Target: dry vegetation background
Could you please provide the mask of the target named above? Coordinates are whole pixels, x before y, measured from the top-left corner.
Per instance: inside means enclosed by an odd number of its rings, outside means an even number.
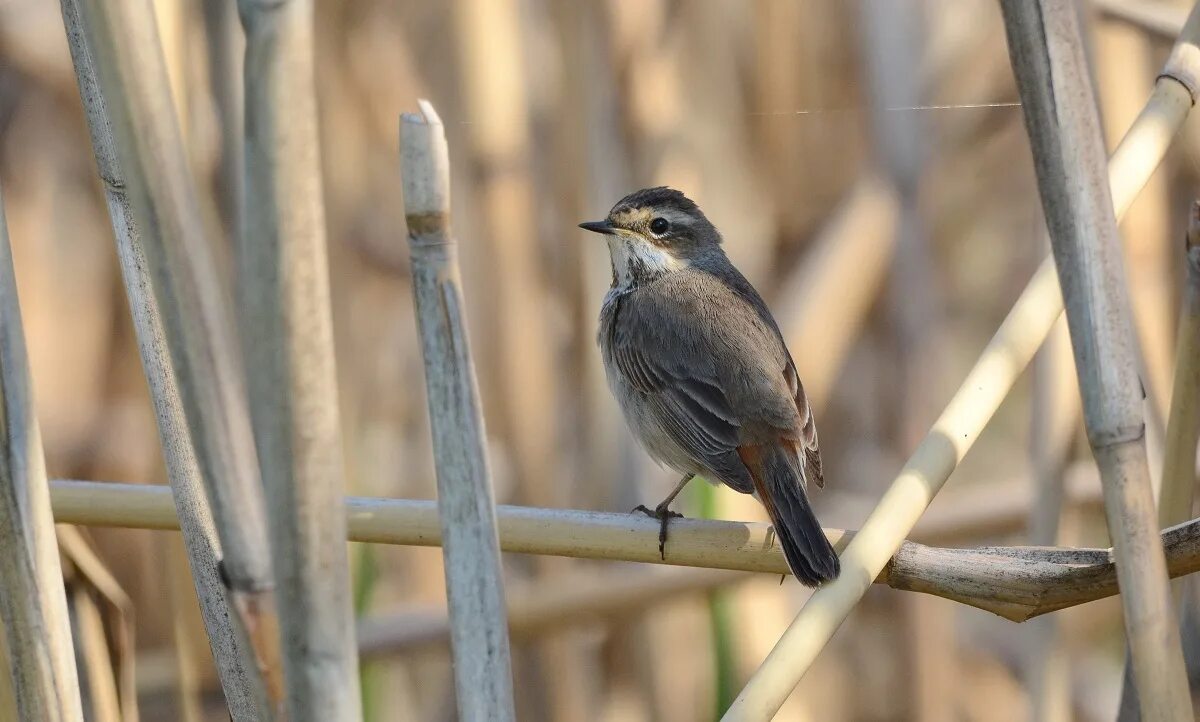
[[[498,502],[612,511],[657,501],[675,478],[651,464],[628,435],[605,388],[594,343],[595,319],[610,275],[605,247],[576,228],[633,188],[666,183],[689,193],[724,233],[728,253],[775,308],[817,407],[828,485],[815,501],[826,526],[855,529],[928,426],[1043,256],[1041,210],[997,3],[993,0],[452,0],[317,1],[317,77],[343,432],[350,494],[432,499],[434,484],[421,361],[410,291],[397,151],[397,114],[430,97],[445,121],[451,153],[454,215]],[[164,484],[158,440],[57,2],[0,0],[0,170],[48,466],[52,477]],[[636,565],[506,555],[509,601],[527,612],[513,623],[517,716],[523,720],[698,720],[715,718],[776,640],[808,594],[791,580],[735,575],[712,576]],[[1020,626],[938,599],[874,588],[779,714],[784,720],[1013,720],[1041,705],[1040,719],[1108,720],[1117,708],[1124,655],[1119,602],[1110,598]],[[1031,465],[1031,439],[1044,437],[1047,408],[1069,420],[1061,460],[1066,489],[1059,543],[1107,547],[1094,464],[1083,440],[1071,377],[1034,403],[1029,373],[918,528],[916,538],[950,544],[1053,542],[1055,515]],[[444,630],[444,584],[439,550],[350,545],[356,605],[364,630],[363,695],[369,720],[452,719],[453,687]],[[94,529],[82,533],[131,603],[121,611],[134,630],[137,686],[143,720],[226,720],[179,536],[164,532]],[[238,214],[241,32],[231,0],[156,2],[180,117],[217,237],[226,237]],[[1200,170],[1195,122],[1121,226],[1145,360],[1152,459],[1169,388],[1183,227]],[[1118,20],[1089,13],[1090,49],[1108,139],[1114,143],[1143,103],[1170,44]],[[762,520],[756,502],[696,484],[680,506],[686,514]],[[822,282],[818,307],[797,308],[797,289]],[[804,275],[818,257],[845,255],[822,279]],[[579,610],[615,588],[625,601]]]

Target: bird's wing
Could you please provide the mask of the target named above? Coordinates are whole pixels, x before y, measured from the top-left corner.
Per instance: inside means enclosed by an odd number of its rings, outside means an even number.
[[[736,454],[741,424],[728,399],[711,358],[703,349],[702,334],[684,324],[654,322],[634,308],[625,307],[617,310],[619,318],[613,325],[607,341],[611,364],[633,389],[641,393],[663,432],[697,462],[715,473],[721,481],[742,492],[749,493],[752,489],[749,479]]]
[[[612,351],[613,360],[618,370],[633,388],[653,399],[664,412],[662,420],[675,440],[699,458],[730,452],[737,446],[739,424],[716,376],[703,360],[692,359],[685,362],[670,351],[671,345],[661,334],[643,334],[627,327],[624,333],[618,333]]]

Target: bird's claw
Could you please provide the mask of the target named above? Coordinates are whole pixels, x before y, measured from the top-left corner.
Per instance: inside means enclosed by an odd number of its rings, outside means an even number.
[[[635,513],[639,512],[660,521],[659,546],[660,554],[660,558],[665,561],[665,545],[668,533],[667,531],[670,518],[683,518],[682,514],[671,510],[663,505],[654,509],[650,509],[644,505],[639,505],[630,512]]]

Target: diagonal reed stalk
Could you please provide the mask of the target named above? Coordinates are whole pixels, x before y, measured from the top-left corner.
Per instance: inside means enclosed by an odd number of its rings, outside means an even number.
[[[896,550],[1002,402],[1063,309],[1052,260],[1043,262],[968,376],[865,523],[857,538],[842,552],[842,577],[815,592],[723,718],[730,721],[768,719],[776,712]],[[1147,103],[1108,162],[1108,177],[1117,218],[1121,217],[1157,167],[1194,103],[1192,79],[1200,77],[1200,14],[1195,7]]]
[[[240,0],[239,9],[246,35],[245,86],[245,216],[237,247],[239,316],[258,457],[269,506],[272,552],[280,600],[280,623],[287,681],[288,717],[294,721],[349,722],[362,718],[344,520],[336,505],[344,491],[344,464],[339,420],[313,64],[313,3],[309,0]]]
[[[438,508],[444,545],[444,559],[459,719],[469,722],[515,719],[509,644],[495,509],[486,449],[486,435],[469,344],[454,239],[450,230],[449,156],[442,123],[432,105],[422,99],[419,114],[405,114],[401,119],[401,167],[414,290],[423,355],[438,488]]]
[[[1101,474],[1109,533],[1113,541],[1127,636],[1143,719],[1190,719],[1191,705],[1178,628],[1172,609],[1165,559],[1159,539],[1145,438],[1145,424],[1132,325],[1132,314],[1111,195],[1105,177],[1104,147],[1076,8],[1072,0],[1003,1],[1002,5],[1011,61],[1023,105],[1038,184],[1065,303],[1089,441]]]
[[[99,84],[81,87],[81,91],[102,93],[122,176],[104,180],[125,182],[129,213],[141,235],[144,266],[158,312],[188,434],[220,542],[222,579],[234,604],[239,633],[248,636],[274,712],[281,708],[282,674],[278,649],[278,629],[263,500],[243,384],[236,361],[235,342],[212,256],[212,243],[206,238],[196,191],[189,170],[171,97],[152,5],[148,0],[83,0],[79,5],[80,26]]]
[[[56,540],[39,427],[34,414],[32,389],[2,193],[0,193],[0,551],[0,609],[17,712],[22,720],[45,722],[82,722],[82,709],[59,552]]]
[[[219,571],[220,543],[187,427],[157,301],[153,294],[140,226],[131,213],[126,181],[118,158],[105,100],[99,85],[93,55],[83,27],[78,0],[62,0],[62,12],[99,173],[103,184],[143,367],[154,404],[161,443],[193,580],[215,664],[234,722],[269,718],[266,690],[257,671],[257,661],[245,635],[230,622],[236,618]]]

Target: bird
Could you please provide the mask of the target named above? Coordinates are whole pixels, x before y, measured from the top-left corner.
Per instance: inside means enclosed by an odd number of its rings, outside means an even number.
[[[578,227],[604,236],[608,246],[613,281],[601,304],[597,338],[608,383],[634,436],[654,460],[684,475],[674,489],[653,511],[642,505],[635,509],[660,520],[659,550],[664,560],[669,519],[681,516],[669,506],[695,476],[754,496],[763,504],[793,576],[803,584],[814,588],[839,576],[839,557],[822,530],[807,496],[808,484],[824,485],[815,419],[782,333],[763,299],[724,253],[721,234],[693,200],[677,189],[661,186],[635,191],[614,204],[604,220],[580,223]]]

